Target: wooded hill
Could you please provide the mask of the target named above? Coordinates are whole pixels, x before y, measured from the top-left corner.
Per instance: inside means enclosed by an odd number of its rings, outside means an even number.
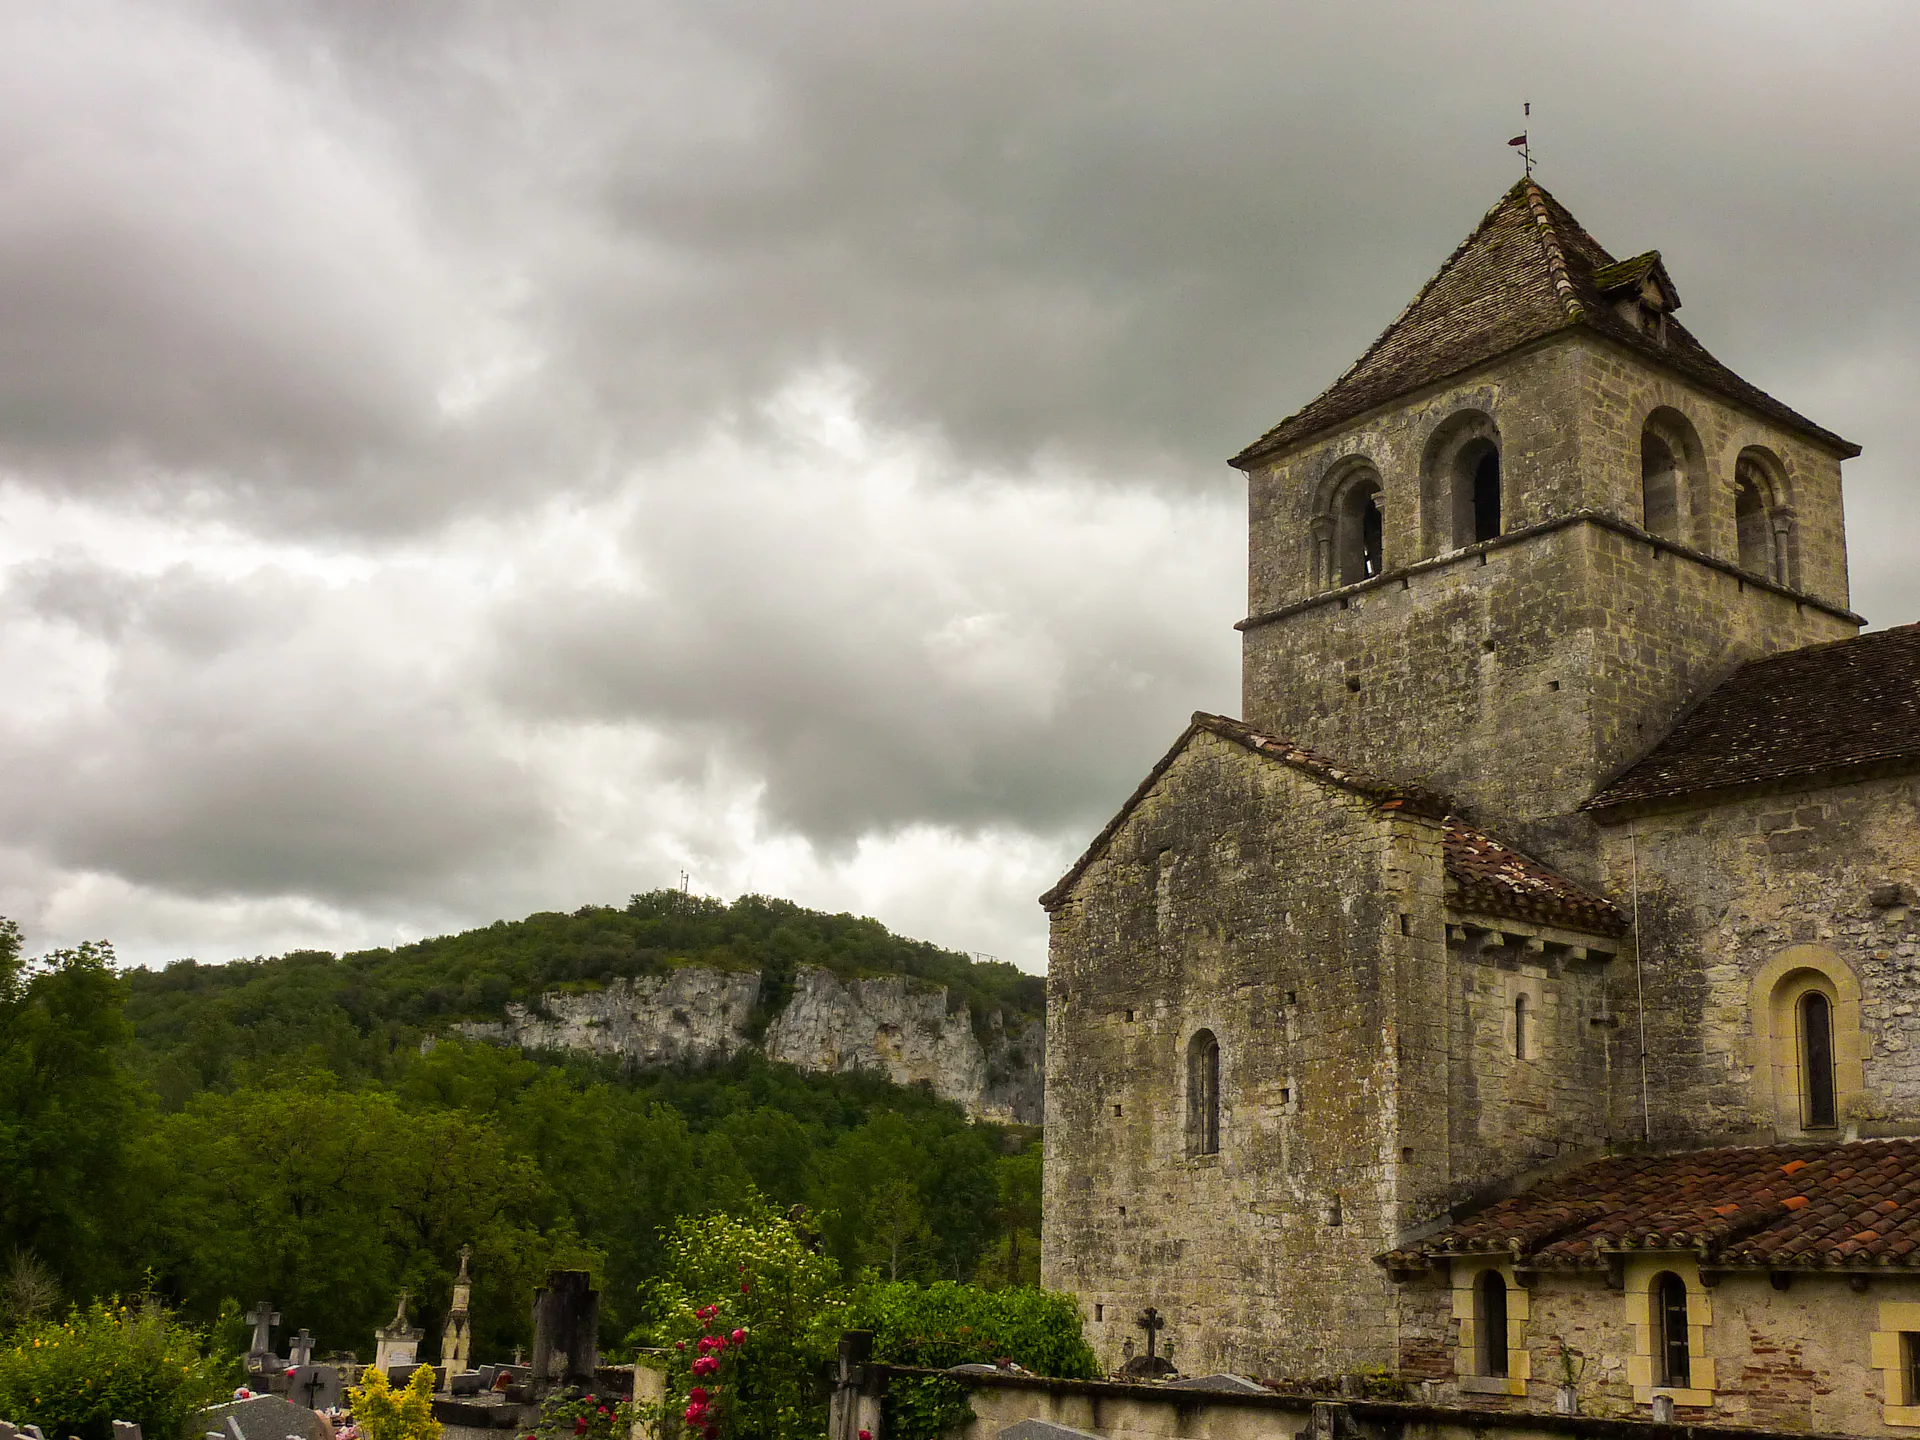
[[[147,1287],[206,1321],[265,1296],[331,1348],[364,1351],[404,1285],[432,1335],[462,1243],[474,1245],[476,1337],[489,1355],[524,1341],[531,1288],[552,1264],[591,1267],[603,1288],[603,1340],[612,1348],[647,1317],[645,1291],[660,1262],[660,1229],[681,1214],[795,1205],[845,1273],[1000,1282],[1036,1279],[1040,1157],[1034,1132],[972,1123],[954,1106],[867,1075],[804,1075],[750,1053],[710,1071],[636,1073],[443,1037],[453,1019],[497,1017],[508,1001],[687,964],[754,969],[775,997],[807,963],[849,976],[900,973],[943,984],[977,1011],[1039,1012],[1040,979],[893,935],[875,922],[751,896],[731,904],[657,891],[624,907],[542,915],[391,950],[121,970],[104,944],[23,961],[16,930],[0,924],[0,1174],[34,1175],[35,1186],[0,1188],[0,1256],[50,1275],[66,1300]],[[0,1311],[30,1290],[0,1283]]]

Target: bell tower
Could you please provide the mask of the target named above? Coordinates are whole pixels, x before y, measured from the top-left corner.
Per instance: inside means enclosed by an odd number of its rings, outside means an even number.
[[[1589,870],[1587,825],[1573,814],[1598,784],[1656,743],[1690,702],[1735,665],[1758,654],[1852,636],[1863,621],[1849,609],[1840,466],[1858,450],[1720,365],[1675,317],[1681,298],[1657,250],[1618,262],[1531,177],[1509,190],[1392,324],[1331,388],[1234,457],[1249,479],[1249,608],[1243,631],[1243,718],[1356,766],[1452,794],[1469,813],[1579,872]]]

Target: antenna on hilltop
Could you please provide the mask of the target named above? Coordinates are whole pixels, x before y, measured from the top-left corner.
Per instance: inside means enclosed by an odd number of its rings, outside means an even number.
[[[679,871],[679,887],[682,894],[688,894],[690,885],[690,876],[688,872],[683,869]]]
[[[1518,148],[1522,153],[1525,175],[1530,179],[1532,162],[1530,151],[1528,130],[1524,128],[1521,133],[1508,141],[1510,147]],[[1523,102],[1523,119],[1530,120],[1530,100]]]

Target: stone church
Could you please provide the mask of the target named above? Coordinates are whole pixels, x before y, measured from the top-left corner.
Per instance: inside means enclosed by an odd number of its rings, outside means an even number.
[[[1715,1423],[1877,1434],[1920,1426],[1920,1137],[1920,868],[1920,625],[1868,633],[1849,605],[1840,467],[1858,448],[1729,371],[1679,322],[1680,294],[1656,250],[1619,261],[1532,179],[1513,186],[1371,347],[1325,392],[1235,457],[1249,484],[1249,594],[1240,718],[1199,714],[1043,903],[1051,915],[1044,1282],[1081,1297],[1090,1341],[1118,1369],[1154,1306],[1178,1368],[1284,1378],[1381,1371],[1476,1405],[1645,1415],[1660,1397]]]

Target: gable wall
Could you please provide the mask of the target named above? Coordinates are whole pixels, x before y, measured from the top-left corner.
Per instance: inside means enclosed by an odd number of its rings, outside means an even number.
[[[1850,1118],[1862,1135],[1920,1132],[1920,913],[1911,908],[1920,891],[1920,777],[1910,775],[1759,796],[1613,824],[1603,832],[1609,891],[1631,906],[1637,840],[1640,928],[1655,1138],[1664,1145],[1776,1127],[1778,1115],[1755,1085],[1753,986],[1762,971],[1792,953],[1829,957],[1859,985],[1860,1060],[1865,1091]],[[1901,903],[1876,903],[1875,887],[1892,881]],[[1632,996],[1626,995],[1622,1023],[1631,1023]]]
[[[1043,1282],[1079,1294],[1092,1344],[1116,1368],[1141,1308],[1158,1307],[1183,1370],[1228,1367],[1255,1373],[1319,1373],[1389,1362],[1392,1352],[1391,1286],[1370,1258],[1393,1242],[1399,1223],[1396,989],[1403,973],[1442,974],[1438,830],[1379,815],[1367,800],[1204,732],[1195,737],[1054,914],[1050,970]],[[1221,1144],[1218,1156],[1188,1158],[1185,1125],[1185,1044],[1199,1026],[1212,1028],[1221,1045]],[[1443,1128],[1443,1092],[1407,1098]],[[1404,1037],[1418,1059],[1445,1026]],[[1444,1011],[1437,992],[1419,1010],[1433,1021]],[[1397,910],[1413,910],[1404,936]]]

